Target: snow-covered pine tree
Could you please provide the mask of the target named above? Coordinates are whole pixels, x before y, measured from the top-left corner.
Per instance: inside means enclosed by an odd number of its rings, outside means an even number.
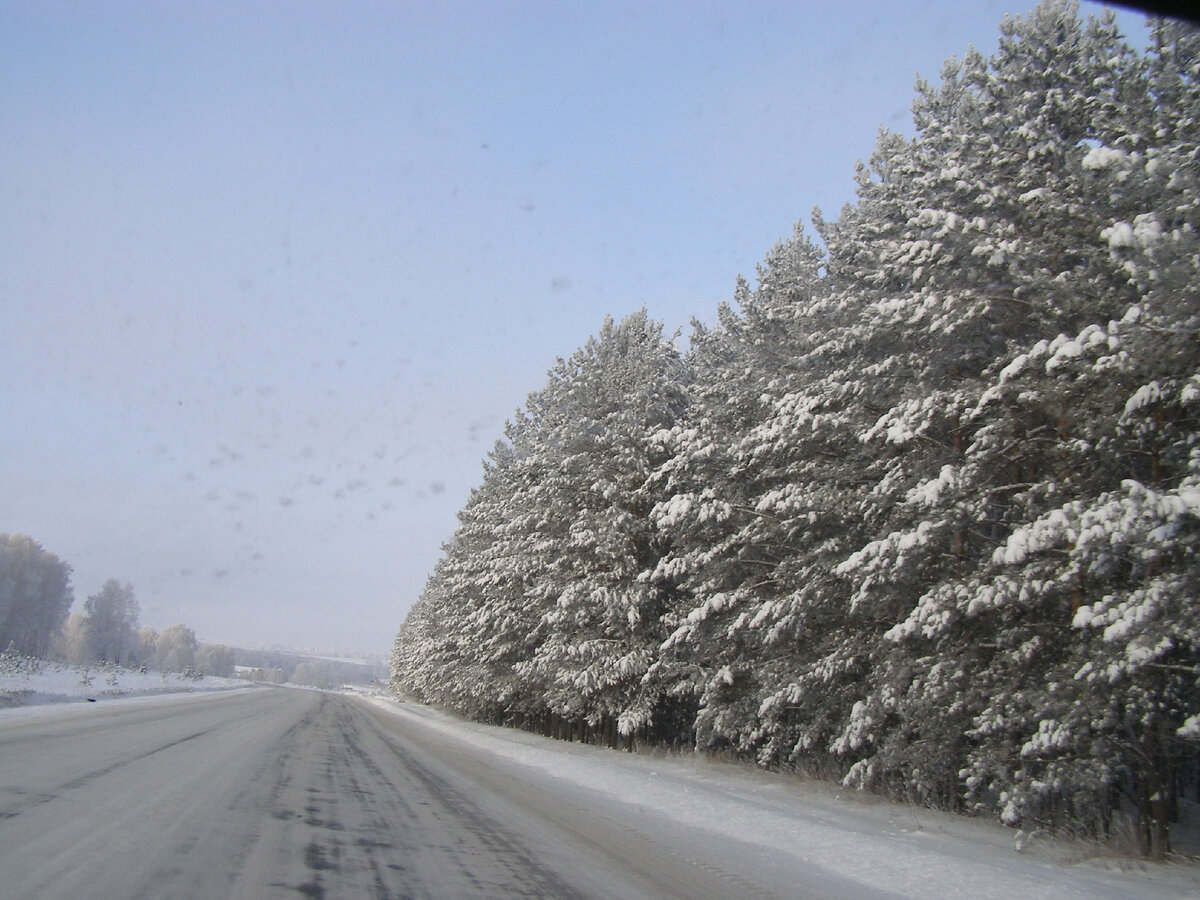
[[[539,614],[539,643],[532,659],[518,666],[518,674],[545,686],[547,709],[581,728],[599,729],[609,743],[671,717],[669,700],[641,682],[665,636],[663,620],[671,606],[671,584],[650,578],[666,548],[666,539],[649,514],[663,494],[654,476],[664,453],[655,435],[675,424],[688,403],[679,352],[643,310],[616,322],[607,318],[598,336],[552,370],[546,387],[530,397],[525,412],[535,424],[536,442],[528,449],[544,475],[530,491],[530,508],[539,511],[534,533],[542,561],[526,592]]]
[[[971,413],[989,386],[989,366],[1037,337],[1077,328],[1086,317],[1120,309],[1123,287],[1096,236],[1107,212],[1089,196],[1084,159],[1092,143],[1125,135],[1128,123],[1120,117],[1139,63],[1107,18],[1080,25],[1075,4],[1047,2],[1025,17],[1006,20],[999,51],[989,60],[971,51],[962,64],[948,64],[940,90],[921,84],[914,110],[919,132],[907,151],[889,164],[898,177],[862,180],[862,203],[832,234],[831,259],[840,260],[848,236],[852,262],[869,253],[900,289],[881,295],[870,325],[886,336],[876,342],[898,348],[876,370],[889,376],[891,405],[862,436],[890,459],[886,475],[873,490],[868,516],[880,523],[880,533],[845,562],[840,570],[851,582],[855,609],[880,621],[871,685],[834,748],[858,760],[851,780],[886,782],[928,802],[955,807],[960,798],[958,773],[968,748],[964,735],[983,695],[974,673],[987,656],[988,640],[955,639],[950,646],[916,640],[924,632],[908,631],[903,642],[888,628],[936,595],[961,596],[963,584],[1009,528],[1008,506],[1027,480],[1061,476],[1059,462],[1040,453],[1048,438],[1071,427],[1061,408],[1039,404],[1006,430],[1015,443],[995,448],[1021,466],[976,458],[978,430],[994,441],[996,426]],[[865,230],[855,224],[868,218],[876,224]]]
[[[1042,597],[1058,600],[1058,619],[1072,623],[1059,666],[1048,679],[1051,690],[1003,691],[979,726],[996,743],[993,760],[1007,750],[1021,760],[1009,771],[982,758],[971,772],[981,785],[1001,784],[1009,818],[1035,821],[1056,816],[1108,820],[1110,808],[1096,808],[1096,797],[1112,807],[1124,797],[1136,806],[1142,852],[1161,857],[1165,852],[1180,763],[1194,764],[1197,748],[1178,741],[1200,708],[1195,549],[1197,538],[1196,449],[1200,319],[1196,136],[1198,64],[1196,29],[1161,22],[1154,33],[1138,111],[1126,138],[1088,148],[1083,163],[1109,216],[1097,235],[1135,295],[1119,320],[1092,324],[1077,335],[1040,343],[1006,369],[1012,390],[1028,398],[1031,380],[1046,372],[1078,398],[1078,422],[1056,445],[1068,467],[1060,491],[1017,528],[992,563],[985,596],[1004,604],[1016,585],[1043,584]]]
[[[816,671],[811,662],[826,659],[825,644],[840,642],[842,609],[830,571],[853,535],[853,497],[862,479],[861,458],[846,414],[853,413],[860,358],[852,329],[858,315],[851,298],[829,293],[821,250],[798,228],[792,238],[777,245],[759,268],[756,288],[739,281],[736,311],[723,307],[718,330],[697,329],[688,360],[695,376],[693,416],[670,434],[674,455],[663,470],[672,494],[655,512],[662,527],[673,532],[675,549],[659,566],[663,577],[682,578],[688,605],[651,676],[697,698],[696,739],[700,747],[756,754],[761,762],[813,762],[808,752],[823,745],[829,709],[836,707],[837,684],[856,679],[854,659]]]
[[[982,554],[957,578],[932,579],[908,619],[890,632],[906,682],[901,692],[892,680],[860,710],[859,722],[869,722],[884,707],[894,717],[882,750],[863,764],[878,767],[887,756],[915,768],[926,762],[902,722],[945,721],[941,709],[974,721],[958,744],[968,753],[962,772],[970,800],[998,805],[1011,824],[1077,824],[1103,831],[1122,790],[1138,801],[1147,851],[1162,852],[1166,819],[1151,810],[1150,796],[1168,803],[1171,733],[1196,699],[1194,670],[1190,675],[1187,602],[1168,618],[1137,602],[1138,615],[1182,624],[1159,647],[1176,655],[1169,664],[1147,657],[1143,680],[1163,685],[1157,692],[1134,684],[1128,664],[1099,664],[1115,652],[1127,660],[1144,656],[1144,632],[1097,629],[1091,599],[1109,611],[1140,596],[1151,568],[1135,564],[1143,556],[1179,560],[1189,545],[1185,457],[1196,433],[1185,387],[1195,371],[1196,275],[1194,261],[1194,144],[1180,152],[1169,138],[1181,122],[1194,121],[1195,100],[1173,108],[1157,98],[1180,93],[1195,65],[1176,49],[1150,56],[1152,74],[1117,41],[1108,22],[1090,23],[1076,55],[1093,68],[1075,79],[1086,109],[1106,110],[1113,127],[1086,132],[1056,169],[1070,175],[1071,190],[1039,197],[1044,206],[1062,194],[1068,211],[1048,218],[1051,223],[1075,217],[1064,234],[1047,227],[1034,230],[1048,246],[1070,246],[1075,262],[1029,297],[1075,295],[1076,302],[1042,306],[1043,338],[1013,345],[985,375],[986,388],[965,419],[971,439],[961,464],[930,475],[907,498],[934,524],[957,511]],[[1166,480],[1185,485],[1164,507],[1136,486]],[[1002,83],[1018,79],[1020,57],[1011,52],[995,65]],[[1164,599],[1167,608],[1192,575],[1185,564]],[[1072,92],[1062,88],[1054,96],[1057,107],[1069,108]],[[1024,35],[1019,22],[1009,24],[1010,39]],[[1134,649],[1121,646],[1120,634],[1134,635]],[[1117,682],[1101,690],[1102,671]],[[1166,78],[1173,91],[1154,87]],[[1133,702],[1143,692],[1154,701]]]
[[[561,734],[595,728],[608,741],[671,718],[672,700],[641,681],[665,635],[664,617],[670,609],[671,584],[649,579],[667,545],[649,514],[662,495],[654,476],[664,452],[655,436],[673,425],[687,404],[683,366],[675,346],[663,338],[661,326],[641,311],[618,322],[606,320],[599,334],[567,360],[560,360],[543,389],[534,393],[506,428],[506,440],[491,455],[483,481],[459,516],[459,526],[419,602],[398,634],[393,659],[393,683],[477,718],[510,723]]]
[[[529,569],[539,558],[519,542],[528,518],[523,499],[533,476],[522,448],[533,439],[527,436],[527,420],[519,414],[506,425],[506,441],[498,443],[485,462],[483,479],[458,515],[459,524],[421,595],[397,635],[392,660],[392,684],[396,690],[451,707],[476,720],[523,722],[542,707],[541,691],[517,678],[514,666],[532,656],[538,620],[526,596]]]

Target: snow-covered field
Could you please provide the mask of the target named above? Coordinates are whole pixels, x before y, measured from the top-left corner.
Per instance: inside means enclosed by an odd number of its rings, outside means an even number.
[[[819,869],[862,886],[864,894],[878,892],[899,897],[1026,898],[1165,898],[1200,897],[1200,860],[1181,858],[1162,865],[1132,860],[1080,842],[1052,840],[1045,836],[1023,837],[997,823],[912,807],[836,787],[692,755],[630,755],[602,748],[551,740],[519,731],[465,722],[433,708],[376,697],[371,701],[454,742],[470,744],[488,755],[538,771],[537,777],[593,792],[604,814],[635,819],[642,810],[666,817],[681,826],[707,831],[715,841],[747,843],[783,869],[794,865],[798,873]]]
[[[117,667],[78,667],[46,662],[35,664],[23,660],[21,665],[11,664],[0,670],[0,716],[5,709],[49,704],[97,702],[124,697],[225,690],[247,686],[244,681],[208,676],[194,678],[174,673],[145,672]]]

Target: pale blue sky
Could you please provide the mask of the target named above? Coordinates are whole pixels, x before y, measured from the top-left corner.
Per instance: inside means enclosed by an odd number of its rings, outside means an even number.
[[[831,215],[852,198],[854,161],[869,156],[879,125],[907,131],[915,75],[936,79],[944,59],[973,45],[990,54],[1011,4],[728,2],[69,3],[8,1],[0,9],[0,531],[26,532],[72,564],[79,603],[111,576],[134,583],[146,625],[190,624],[207,641],[384,651],[431,569],[504,421],[603,320],[644,306],[673,330],[695,317],[712,322],[717,304],[815,204]],[[1139,16],[1122,15],[1127,34],[1144,43]]]

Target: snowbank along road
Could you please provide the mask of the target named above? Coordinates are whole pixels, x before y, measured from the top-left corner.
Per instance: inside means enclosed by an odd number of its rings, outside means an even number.
[[[446,738],[414,721],[344,695],[280,689],[261,689],[205,696],[46,709],[35,716],[0,720],[0,896],[113,898],[226,897],[464,898],[475,897],[842,897],[885,896],[815,868],[808,878],[778,868],[764,849],[716,841],[702,832],[646,814],[634,817],[588,806],[587,790],[554,780],[530,778],[528,769]]]

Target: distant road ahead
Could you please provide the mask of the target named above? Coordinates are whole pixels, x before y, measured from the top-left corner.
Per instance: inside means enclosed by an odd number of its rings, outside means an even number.
[[[749,865],[744,847],[723,864],[710,844],[691,843],[686,828],[668,833],[588,807],[586,794],[557,787],[553,779],[528,780],[528,769],[484,756],[472,747],[442,743],[434,732],[351,697],[307,691],[266,688],[232,693],[104,704],[0,720],[0,898],[351,898],[660,897],[850,896],[851,886],[819,882],[806,888],[773,880],[768,866]]]

